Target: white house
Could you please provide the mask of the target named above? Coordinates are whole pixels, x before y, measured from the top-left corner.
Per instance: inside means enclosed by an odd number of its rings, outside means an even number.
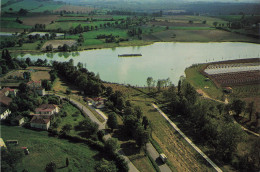
[[[30,126],[33,128],[41,129],[45,130],[49,130],[48,129],[50,126],[50,120],[49,118],[45,118],[41,116],[33,116],[33,117],[30,122]]]
[[[11,113],[11,112],[7,107],[1,106],[0,107],[0,112],[1,120],[6,119]]]

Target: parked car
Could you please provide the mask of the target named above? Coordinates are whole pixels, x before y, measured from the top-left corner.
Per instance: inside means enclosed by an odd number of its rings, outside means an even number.
[[[163,163],[166,163],[167,159],[167,156],[163,153],[162,152],[159,156]]]

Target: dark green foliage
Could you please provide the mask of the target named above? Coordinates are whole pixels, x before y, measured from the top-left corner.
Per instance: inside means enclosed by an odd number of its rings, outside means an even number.
[[[75,130],[83,131],[82,135],[85,137],[89,137],[88,136],[96,134],[98,130],[98,124],[95,124],[97,123],[91,121],[91,120],[87,118],[88,119],[86,119],[83,121],[79,122],[79,123],[76,127],[75,125]]]
[[[235,111],[236,115],[238,116],[245,110],[246,104],[244,101],[240,100],[234,100],[232,103],[231,109]]]
[[[51,162],[47,164],[45,168],[45,171],[48,172],[55,172],[57,167],[55,163],[53,162]]]
[[[109,128],[111,128],[112,131],[118,127],[118,123],[117,118],[115,113],[110,113],[108,117],[107,124]]]
[[[102,159],[95,167],[96,172],[117,172],[117,169],[115,163],[112,161],[108,161],[104,159]]]
[[[74,66],[73,65],[73,60],[68,61],[70,62],[58,62],[54,61],[53,64],[54,69],[59,72],[57,73],[67,79],[68,82],[73,83],[78,83],[79,88],[87,95],[95,96],[99,96],[102,92],[103,94],[104,87],[100,79],[96,77],[94,73],[93,72],[89,72],[87,69],[83,68],[78,68]]]
[[[106,142],[105,140],[104,150],[110,153],[114,153],[120,146],[119,147],[118,140],[115,138],[109,138]]]

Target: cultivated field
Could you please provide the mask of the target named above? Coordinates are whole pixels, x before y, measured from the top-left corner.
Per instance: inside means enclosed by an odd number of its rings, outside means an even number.
[[[41,16],[36,16],[24,17],[22,20],[24,25],[34,26],[36,24],[43,24],[47,25],[51,23],[51,22],[59,19],[61,17],[58,15],[39,15]]]
[[[94,10],[93,9],[92,7],[82,6],[66,5],[65,5],[61,7],[53,11],[56,11],[54,12],[58,11],[58,12],[66,10],[64,11],[72,11],[76,13],[78,12],[81,13],[88,13]]]
[[[199,27],[201,28],[192,28],[188,27],[184,28],[180,27],[173,30],[168,30],[160,32],[158,32],[146,35],[143,36],[143,40],[148,41],[161,41],[188,42],[260,42],[260,40],[258,39],[252,38],[237,34],[219,30],[205,28]]]
[[[63,46],[65,44],[71,47],[72,45],[76,45],[77,43],[77,41],[75,40],[50,40],[46,42],[45,43],[42,47],[43,50],[47,49],[46,48],[46,46],[51,45],[52,45],[55,50],[56,48],[57,50],[58,46]]]

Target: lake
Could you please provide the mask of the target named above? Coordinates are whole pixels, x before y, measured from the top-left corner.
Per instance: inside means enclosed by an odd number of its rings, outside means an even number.
[[[260,44],[227,42],[223,43],[163,43],[155,43],[151,45],[145,46],[121,47],[116,48],[92,50],[70,53],[59,53],[35,55],[26,54],[18,57],[28,58],[29,56],[32,60],[43,59],[62,61],[67,61],[73,58],[75,66],[79,62],[85,64],[88,70],[100,75],[100,78],[105,81],[127,84],[142,86],[146,85],[146,81],[147,77],[152,77],[156,80],[161,79],[166,79],[169,77],[172,82],[176,85],[181,75],[184,75],[184,69],[194,64],[217,61],[237,59],[248,58],[259,58],[260,52]],[[142,54],[142,57],[118,57],[118,54]]]

